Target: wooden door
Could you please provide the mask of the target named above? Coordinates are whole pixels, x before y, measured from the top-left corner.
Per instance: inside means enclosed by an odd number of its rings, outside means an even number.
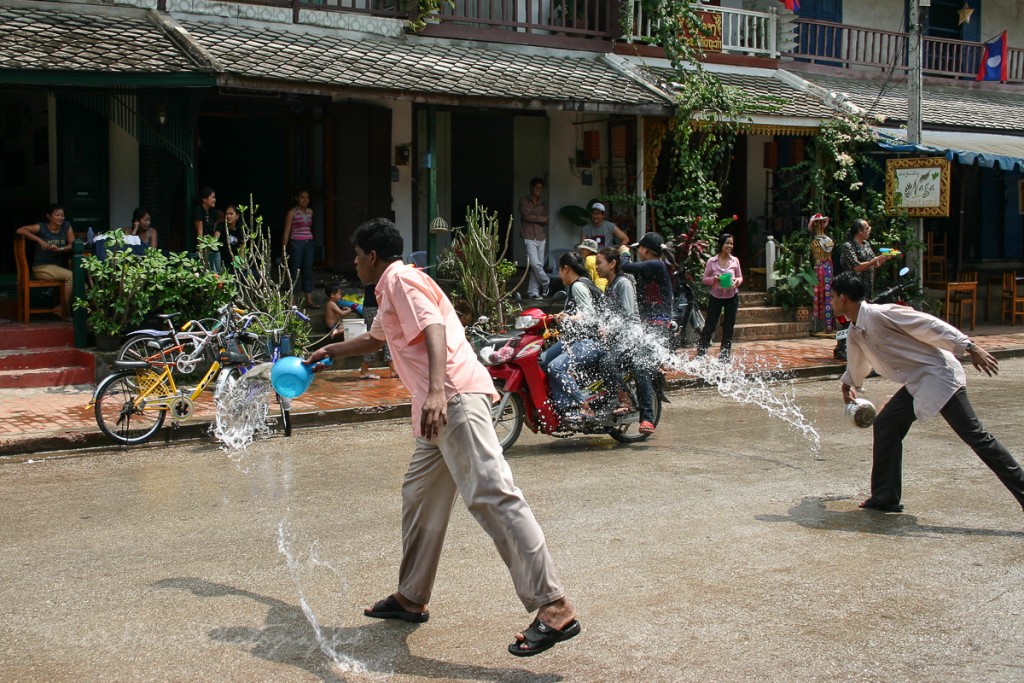
[[[342,104],[334,107],[332,113],[333,158],[329,165],[333,170],[334,203],[332,241],[333,268],[347,272],[353,269],[354,250],[350,240],[353,230],[370,218],[383,217],[394,220],[391,191],[391,109],[363,104]]]

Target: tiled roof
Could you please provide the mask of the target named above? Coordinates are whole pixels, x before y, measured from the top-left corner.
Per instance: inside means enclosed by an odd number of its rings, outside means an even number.
[[[149,21],[144,12],[133,10],[102,12],[90,7],[90,13],[72,12],[58,5],[59,9],[36,9],[0,8],[0,70],[23,70],[132,73],[179,73],[201,71],[175,45],[160,28]]]
[[[668,106],[668,101],[612,67],[599,55],[568,56],[439,43],[355,39],[332,33],[246,26],[220,25],[183,21],[181,26],[229,72],[241,76],[375,90],[558,103],[572,102]]]
[[[1011,131],[1024,133],[1024,94],[967,87],[941,87],[929,82],[924,85],[922,96],[922,120],[925,126],[953,126],[982,131]],[[906,82],[895,82],[886,86],[882,80],[864,80],[800,73],[801,77],[828,90],[847,94],[852,102],[872,115],[883,115],[887,121],[906,122],[908,113]]]
[[[756,113],[770,115],[827,119],[834,115],[835,110],[816,97],[792,87],[770,75],[753,74],[742,71],[733,71],[717,69],[711,72],[723,85],[741,90],[747,95],[764,106],[754,106],[754,111],[745,112],[749,114]],[[672,69],[661,67],[645,67],[638,68],[639,73],[646,72],[653,75],[661,84],[672,83],[675,73]]]

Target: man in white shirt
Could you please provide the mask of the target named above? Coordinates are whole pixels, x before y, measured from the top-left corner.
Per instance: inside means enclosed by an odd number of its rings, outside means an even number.
[[[897,304],[876,305],[865,302],[866,292],[862,281],[855,273],[843,272],[833,283],[833,310],[852,321],[848,337],[848,365],[841,379],[844,402],[850,403],[857,397],[856,390],[873,369],[882,377],[903,385],[879,412],[873,424],[873,461],[871,479],[871,496],[859,505],[863,508],[891,512],[901,512],[902,442],[915,419],[927,420],[940,413],[957,434],[995,474],[1024,508],[1024,471],[1004,446],[982,426],[974,412],[966,392],[964,368],[953,354],[969,354],[973,366],[991,376],[998,373],[998,361],[959,330],[934,316]]]

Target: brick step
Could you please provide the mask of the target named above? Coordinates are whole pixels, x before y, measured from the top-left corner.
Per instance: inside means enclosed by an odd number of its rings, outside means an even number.
[[[762,291],[742,291],[738,293],[740,298],[739,304],[740,308],[753,307],[762,307],[766,306],[766,293]]]
[[[811,323],[784,322],[786,323],[779,323],[737,324],[734,329],[734,340],[741,341],[802,338],[810,335]]]
[[[94,367],[94,355],[78,349],[67,347],[53,347],[49,348],[0,350],[0,370],[17,370],[55,368],[75,366]]]
[[[14,388],[47,387],[75,385],[92,385],[95,380],[95,372],[94,368],[83,366],[69,366],[65,367],[9,370],[0,370],[0,388]]]
[[[784,310],[780,307],[757,306],[741,307],[737,313],[737,324],[771,323],[774,322],[781,323],[792,322],[792,313]]]
[[[69,323],[50,323],[48,324],[14,324],[0,325],[0,350],[47,347],[74,346],[74,335],[73,326]]]

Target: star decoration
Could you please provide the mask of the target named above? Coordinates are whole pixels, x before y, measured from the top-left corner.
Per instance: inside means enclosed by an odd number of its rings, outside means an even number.
[[[969,6],[966,0],[962,9],[958,10],[959,20],[959,25],[969,24],[972,15],[975,10]]]

